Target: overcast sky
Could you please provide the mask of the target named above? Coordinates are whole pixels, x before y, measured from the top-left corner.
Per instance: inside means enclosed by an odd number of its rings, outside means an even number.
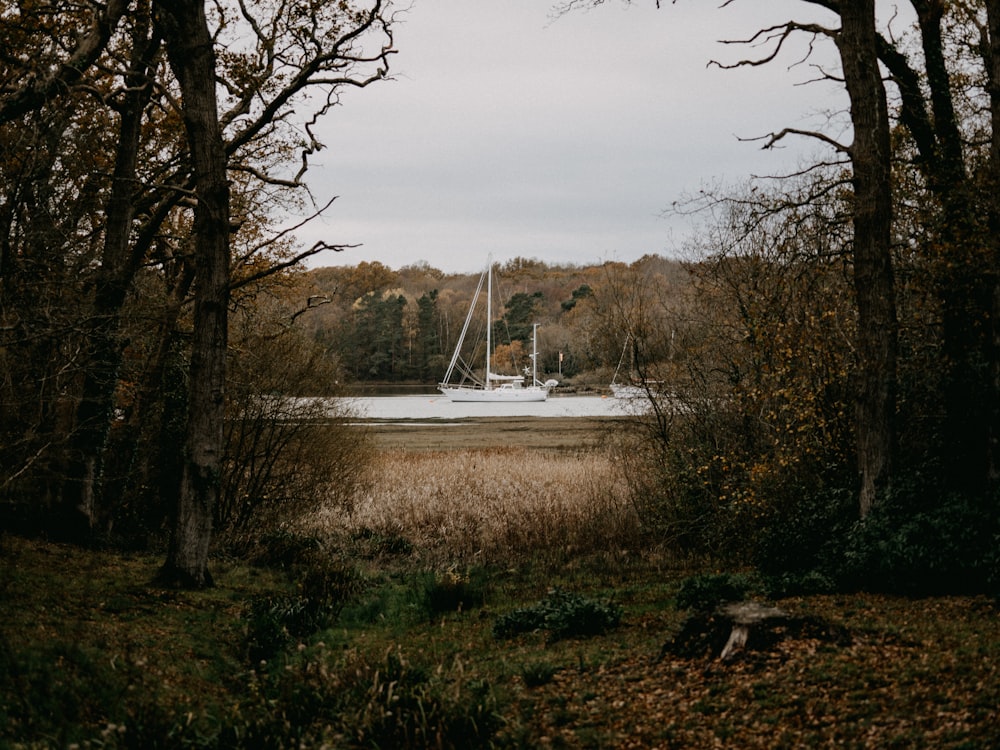
[[[421,260],[451,273],[480,270],[488,254],[501,261],[521,255],[551,263],[596,263],[606,260],[631,261],[647,253],[676,254],[690,232],[689,222],[662,215],[673,202],[707,185],[787,170],[820,147],[803,139],[782,150],[762,151],[759,145],[739,141],[791,126],[812,127],[819,112],[844,108],[845,96],[830,84],[798,85],[816,74],[790,54],[764,68],[724,70],[706,65],[712,58],[733,62],[749,52],[718,44],[719,39],[747,37],[761,27],[792,19],[830,21],[823,11],[794,0],[739,2],[724,10],[705,0],[684,0],[677,4],[641,0],[626,8],[615,0],[553,20],[548,0],[416,0],[397,25],[393,80],[344,94],[343,104],[324,121],[320,132],[327,148],[319,154],[309,178],[318,197],[339,196],[327,217],[299,234],[302,240],[362,245],[343,254],[323,253],[312,266],[378,261],[395,269]]]

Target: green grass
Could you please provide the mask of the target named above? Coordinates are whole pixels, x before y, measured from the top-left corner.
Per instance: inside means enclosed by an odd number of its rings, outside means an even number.
[[[979,598],[947,597],[920,600],[868,595],[802,597],[778,602],[792,612],[841,624],[852,636],[845,646],[803,636],[725,665],[708,659],[656,658],[687,615],[675,603],[687,571],[675,571],[649,556],[582,556],[560,567],[519,566],[428,569],[416,560],[338,560],[336,581],[353,581],[344,566],[354,565],[360,584],[345,587],[349,601],[317,632],[294,634],[265,660],[250,658],[248,603],[262,597],[320,596],[302,587],[302,570],[275,571],[232,562],[215,562],[216,588],[198,592],[167,591],[150,584],[160,559],[5,538],[0,548],[0,747],[354,747],[552,747],[673,746],[803,747],[839,744],[857,747],[991,747],[1000,743],[1000,621],[994,602]],[[492,631],[502,616],[538,607],[555,587],[574,594],[569,603],[614,601],[622,620],[586,637],[553,638],[543,627],[497,639]]]

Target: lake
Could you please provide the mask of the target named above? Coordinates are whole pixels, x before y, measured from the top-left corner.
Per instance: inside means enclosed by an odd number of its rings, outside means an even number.
[[[378,420],[449,420],[484,417],[544,417],[556,418],[579,417],[607,417],[624,416],[635,412],[642,404],[641,400],[618,399],[605,396],[551,396],[543,402],[503,403],[453,403],[443,395],[426,394],[399,396],[361,396],[344,399],[362,418]]]

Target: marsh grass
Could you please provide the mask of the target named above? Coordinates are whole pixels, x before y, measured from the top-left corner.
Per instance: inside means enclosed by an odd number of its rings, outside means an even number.
[[[413,546],[406,549],[427,563],[506,564],[523,559],[558,561],[582,555],[632,548],[639,540],[640,525],[622,485],[616,481],[613,460],[603,452],[547,452],[518,448],[483,448],[464,451],[396,452],[382,454],[373,467],[373,481],[347,506],[328,506],[312,520],[309,532],[372,538],[405,538]]]

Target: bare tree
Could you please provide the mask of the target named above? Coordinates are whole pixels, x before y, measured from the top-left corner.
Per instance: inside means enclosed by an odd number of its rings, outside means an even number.
[[[857,336],[858,376],[856,419],[859,513],[866,517],[879,495],[891,482],[896,450],[896,410],[898,330],[891,250],[892,205],[890,147],[890,126],[886,94],[880,71],[874,0],[803,0],[835,12],[841,20],[840,28],[791,22],[763,29],[746,40],[726,43],[750,44],[769,43],[771,48],[761,56],[721,67],[757,66],[772,62],[796,33],[832,38],[839,52],[845,87],[850,97],[854,138],[852,144],[843,144],[826,134],[789,128],[771,135],[764,144],[767,148],[792,135],[810,135],[846,154],[851,161],[853,193],[852,219],[854,231],[852,257],[858,318]],[[584,3],[572,0],[558,7],[558,12],[565,12]],[[598,5],[604,0],[592,0],[585,4]],[[733,0],[721,4],[727,7]]]

